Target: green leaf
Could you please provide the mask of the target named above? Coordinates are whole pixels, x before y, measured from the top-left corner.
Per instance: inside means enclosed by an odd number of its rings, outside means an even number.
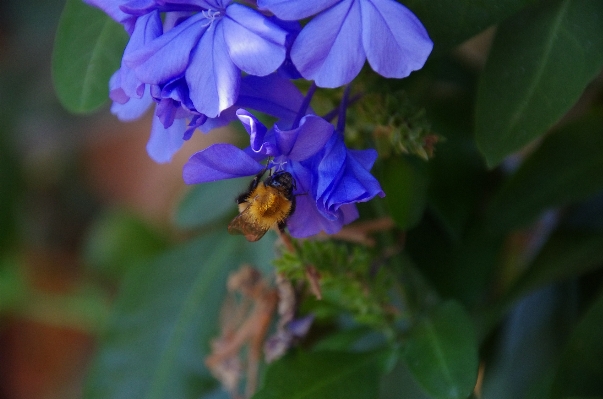
[[[523,226],[531,222],[544,210],[550,207],[562,205],[589,197],[603,188],[603,156],[603,136],[601,132],[603,128],[603,112],[587,116],[583,119],[547,136],[540,147],[526,160],[495,197],[488,210],[488,223],[494,231],[502,232]]]
[[[122,54],[128,39],[128,35],[120,24],[114,21],[100,10],[87,5],[82,0],[67,0],[65,7],[61,16],[55,40],[52,62],[52,75],[55,88],[59,99],[64,107],[75,113],[85,113],[94,111],[108,100],[108,83],[111,76],[119,67]]]
[[[530,8],[500,25],[479,85],[476,109],[476,140],[490,167],[495,166],[507,155],[521,148],[547,131],[576,102],[587,85],[603,68],[603,36],[600,31],[603,24],[603,2],[588,0],[557,0],[542,2],[542,7]]]
[[[539,290],[524,298],[513,310],[502,327],[486,346],[488,368],[484,376],[480,397],[491,399],[529,398],[550,399],[548,393],[552,381],[553,367],[559,359],[563,345],[567,340],[570,326],[575,322],[575,303],[572,299],[576,287],[565,285]],[[490,342],[495,344],[490,347]]]
[[[486,169],[472,139],[448,138],[438,146],[436,156],[429,162],[430,176],[430,183],[428,193],[428,200],[430,208],[440,219],[453,239],[458,242],[465,231],[478,206],[478,202],[483,193],[486,174]]]
[[[353,399],[371,399],[376,397],[379,387],[380,366],[379,361],[380,357],[379,353],[368,353],[364,354],[343,352],[316,352],[308,353],[300,352],[294,355],[288,356],[273,363],[267,369],[263,388],[254,395],[252,399],[334,399],[338,398]]]
[[[452,0],[429,1],[421,0],[405,0],[401,2],[414,12],[424,25],[434,43],[434,53],[443,53],[489,27],[507,18],[527,5],[535,2],[535,0],[492,0],[488,1]]]
[[[485,311],[481,314],[477,324],[480,336],[485,336],[502,318],[516,301],[531,291],[549,284],[581,275],[601,267],[603,263],[603,234],[568,230],[561,230],[553,234],[523,274],[517,278],[501,297]]]
[[[244,263],[248,263],[259,266],[269,264],[273,253],[273,242],[266,240],[251,244],[240,237],[232,237],[226,234],[217,234],[192,241],[184,246],[161,255],[144,267],[133,269],[124,280],[110,317],[108,328],[101,341],[100,347],[91,367],[84,393],[84,398],[125,398],[168,398],[173,399],[197,397],[215,385],[203,363],[210,338],[217,334],[219,312],[229,272]]]
[[[188,229],[202,226],[218,220],[229,213],[234,214],[237,210],[236,201],[234,200],[238,194],[244,191],[251,179],[229,179],[213,182],[195,185],[187,192],[179,205],[174,218],[175,222],[178,227]]]
[[[431,399],[431,397],[426,394],[417,383],[405,364],[402,362],[398,362],[392,371],[386,375],[381,379],[379,399],[398,399],[402,398],[407,399]]]
[[[462,307],[454,301],[448,301],[437,307],[434,312],[421,320],[411,330],[402,354],[403,358],[411,372],[424,390],[434,398],[439,399],[455,399],[466,398],[471,394],[477,378],[478,362],[477,343],[470,318]]]
[[[426,203],[428,179],[427,178],[425,165],[421,165],[419,161],[401,156],[389,159],[384,163],[382,175],[380,181],[386,195],[385,200],[389,209],[389,213],[396,223],[401,229],[409,229],[418,223],[423,213]]]
[[[337,330],[337,331],[319,340],[312,348],[315,351],[343,351],[352,347],[360,340],[366,340],[372,338],[367,336],[374,330],[364,327],[353,327],[355,328]]]
[[[598,397],[603,391],[603,354],[603,317],[603,295],[600,295],[574,330],[571,336],[562,356],[553,382],[551,399],[574,397]]]
[[[548,284],[584,274],[603,265],[603,234],[584,233],[573,231],[561,231],[555,233],[547,242],[528,269],[517,281],[512,291],[516,298],[534,289]]]
[[[501,249],[504,243],[503,236],[490,234],[487,227],[483,225],[483,221],[475,221],[466,227],[466,233],[457,240],[452,240],[445,232],[437,221],[429,217],[425,217],[419,225],[407,234],[405,249],[420,271],[436,289],[442,297],[456,299],[469,309],[473,309],[476,305],[480,305],[484,298],[484,293],[491,282],[492,271],[499,265]]]

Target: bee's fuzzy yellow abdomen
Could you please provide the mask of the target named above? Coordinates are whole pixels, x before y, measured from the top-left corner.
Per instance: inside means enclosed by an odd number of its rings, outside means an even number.
[[[292,204],[284,195],[274,188],[265,186],[263,183],[260,183],[254,192],[252,197],[249,198],[247,202],[249,209],[250,216],[256,223],[270,227],[283,221],[289,216]]]

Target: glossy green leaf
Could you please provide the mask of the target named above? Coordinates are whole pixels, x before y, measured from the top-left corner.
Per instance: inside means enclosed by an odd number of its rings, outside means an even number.
[[[240,237],[233,237],[226,234],[218,234],[198,239],[158,257],[147,265],[132,270],[125,278],[112,312],[107,330],[102,338],[98,352],[91,366],[84,394],[84,398],[109,398],[174,399],[198,397],[206,390],[215,386],[215,380],[211,378],[203,363],[209,341],[218,331],[218,317],[229,272],[245,263],[261,266],[269,263],[273,253],[271,241],[267,240],[251,244]]]
[[[555,0],[542,2],[542,6],[530,8],[500,25],[479,85],[476,112],[476,140],[490,167],[495,166],[507,155],[521,148],[547,131],[577,100],[589,82],[600,72],[603,65],[603,36],[600,31],[603,24],[603,2],[588,0]]]
[[[603,349],[603,305],[603,295],[600,295],[574,330],[561,358],[557,372],[553,382],[551,399],[558,399],[572,397],[597,397],[603,393]]]
[[[385,200],[389,209],[391,216],[399,227],[403,229],[409,229],[418,223],[423,213],[426,203],[428,181],[426,171],[425,165],[416,160],[401,156],[402,157],[391,158],[386,161],[383,166],[383,171],[380,181],[383,189],[386,194]]]
[[[181,228],[195,228],[213,222],[230,213],[234,215],[237,211],[236,196],[245,190],[252,178],[247,179],[230,179],[195,185],[187,192],[179,205],[174,218],[176,225]]]
[[[432,313],[421,320],[411,330],[402,355],[410,371],[425,391],[435,399],[465,399],[471,394],[477,378],[478,362],[477,344],[471,320],[464,309],[457,302],[449,301],[437,307]]]
[[[488,211],[489,224],[494,231],[504,231],[523,226],[531,222],[544,210],[550,207],[562,205],[589,197],[603,189],[603,139],[603,112],[586,117],[547,136],[540,146],[521,166],[494,198]]]
[[[377,353],[319,352],[308,353],[300,352],[281,359],[270,365],[267,369],[263,388],[254,395],[252,399],[333,399],[337,398],[354,399],[371,399],[376,397],[378,391],[380,371],[379,361],[381,356]]]
[[[52,75],[57,96],[65,108],[74,113],[84,113],[93,111],[98,108],[108,100],[108,83],[111,76],[119,67],[122,54],[128,39],[128,35],[121,25],[111,19],[103,12],[86,4],[80,0],[67,0],[65,7],[61,16],[55,40],[52,64]]]
[[[415,13],[424,25],[434,43],[434,53],[442,53],[461,43],[474,35],[514,14],[527,5],[535,2],[535,0],[494,0],[477,2],[469,0],[444,0],[436,1],[414,0],[405,0],[401,2]]]

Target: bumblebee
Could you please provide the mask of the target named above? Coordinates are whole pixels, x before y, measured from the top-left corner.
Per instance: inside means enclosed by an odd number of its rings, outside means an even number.
[[[247,191],[236,198],[240,214],[232,220],[228,226],[228,233],[233,234],[243,234],[248,241],[255,242],[262,238],[271,227],[278,227],[282,232],[285,227],[287,218],[294,212],[296,203],[293,192],[296,187],[295,180],[291,174],[283,171],[274,173],[261,182],[265,169],[252,180]]]

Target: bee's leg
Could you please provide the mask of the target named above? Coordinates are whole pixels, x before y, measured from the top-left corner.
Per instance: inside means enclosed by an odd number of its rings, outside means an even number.
[[[278,222],[277,226],[278,226],[279,231],[283,233],[285,232],[286,222],[285,220]]]
[[[236,199],[237,204],[240,204],[246,202],[251,192],[253,192],[257,187],[262,177],[265,173],[267,169],[264,169],[258,173],[251,182],[249,186],[247,191],[239,195]]]
[[[237,204],[241,204],[247,201],[248,195],[249,197],[249,191],[248,191],[241,194],[236,198],[236,202]]]

